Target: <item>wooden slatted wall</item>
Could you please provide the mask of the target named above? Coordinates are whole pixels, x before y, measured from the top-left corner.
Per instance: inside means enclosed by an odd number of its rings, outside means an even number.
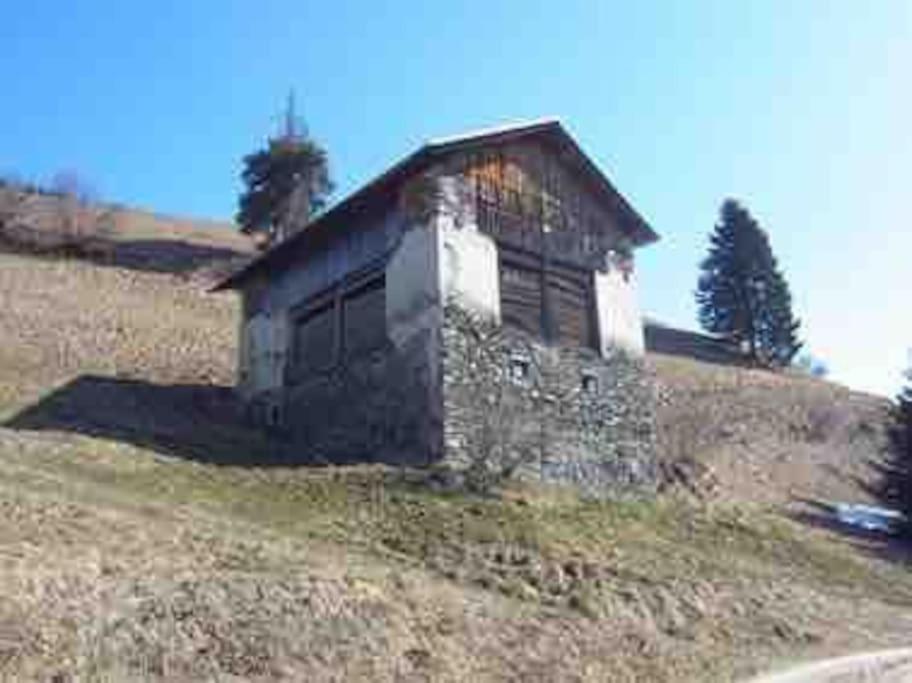
[[[539,259],[501,247],[500,271],[501,311],[503,323],[558,344],[569,346],[595,347],[595,329],[591,272],[550,264],[546,266]]]
[[[561,345],[591,347],[594,343],[591,289],[587,282],[586,273],[572,274],[549,271],[546,279],[556,342]]]
[[[541,336],[543,328],[542,313],[542,293],[540,272],[531,269],[527,266],[502,259],[500,267],[501,309],[503,324],[515,327],[535,336]]]

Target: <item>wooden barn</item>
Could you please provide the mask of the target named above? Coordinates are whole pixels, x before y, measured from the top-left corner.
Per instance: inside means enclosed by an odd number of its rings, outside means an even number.
[[[509,332],[503,353],[504,373],[519,390],[535,386],[549,372],[573,390],[572,408],[562,408],[563,436],[542,447],[539,471],[573,479],[600,477],[577,463],[603,461],[610,449],[616,479],[619,459],[648,460],[649,392],[615,367],[617,358],[634,367],[644,348],[643,326],[636,295],[635,250],[657,240],[657,235],[556,120],[545,120],[430,141],[218,285],[240,291],[242,299],[238,388],[257,420],[284,433],[311,455],[337,461],[372,460],[420,465],[458,459],[472,443],[464,433],[473,419],[470,393],[472,367],[458,367],[467,358],[463,344],[456,350],[449,311],[457,309]],[[529,422],[540,423],[535,402],[529,404]],[[637,466],[623,470],[636,479]],[[599,438],[579,436],[595,430]]]

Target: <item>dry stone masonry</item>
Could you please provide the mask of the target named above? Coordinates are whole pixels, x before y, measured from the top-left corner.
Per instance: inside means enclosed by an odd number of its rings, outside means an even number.
[[[504,328],[452,302],[446,308],[443,329],[443,408],[446,463],[467,470],[482,481],[513,473],[551,483],[571,484],[593,495],[616,495],[654,491],[657,475],[653,387],[641,359],[619,350],[605,358],[590,349],[549,347],[517,331]]]

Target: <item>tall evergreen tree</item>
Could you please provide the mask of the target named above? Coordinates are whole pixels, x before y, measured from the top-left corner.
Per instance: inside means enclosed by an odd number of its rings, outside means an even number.
[[[284,238],[303,226],[324,207],[333,188],[329,173],[327,152],[307,134],[306,125],[295,115],[293,94],[289,99],[282,131],[278,136],[268,139],[266,146],[244,157],[241,177],[245,188],[239,199],[239,209],[236,219],[243,233],[262,235],[265,245]]]
[[[906,374],[908,383],[897,398],[893,411],[893,422],[891,430],[891,455],[886,465],[881,467],[883,479],[879,493],[885,503],[905,514],[905,522],[902,526],[905,535],[912,536],[912,368]]]
[[[767,366],[780,367],[787,366],[802,346],[797,336],[800,323],[793,315],[790,290],[773,254],[767,234],[747,210],[734,200],[728,198],[720,208],[720,219],[710,239],[709,253],[702,263],[696,296],[700,323],[707,331],[721,335],[740,345],[745,345],[750,356],[756,362]]]

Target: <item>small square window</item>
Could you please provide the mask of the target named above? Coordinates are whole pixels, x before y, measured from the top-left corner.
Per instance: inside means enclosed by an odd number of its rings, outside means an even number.
[[[584,372],[581,379],[581,389],[584,394],[593,395],[597,394],[599,389],[599,384],[598,377],[596,374],[589,372]]]
[[[508,377],[511,382],[518,385],[523,385],[527,384],[530,378],[531,370],[531,362],[529,358],[523,355],[515,354],[510,356],[508,366]]]

